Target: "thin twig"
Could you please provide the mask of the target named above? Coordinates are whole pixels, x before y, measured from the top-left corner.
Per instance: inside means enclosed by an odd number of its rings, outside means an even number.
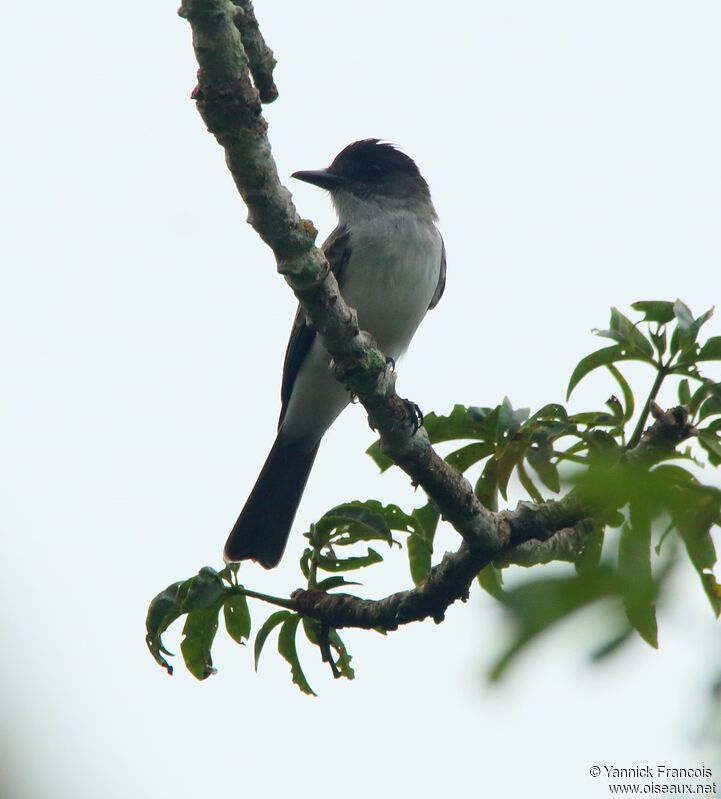
[[[248,57],[250,70],[262,104],[269,104],[278,98],[278,90],[273,78],[273,71],[277,63],[272,50],[268,47],[260,30],[251,0],[232,0],[238,8],[238,12],[235,17],[235,23],[240,31],[243,47]]]
[[[627,444],[627,449],[633,449],[639,442],[646,426],[651,407],[651,403],[655,401],[664,379],[669,375],[664,366],[660,366],[646,402],[633,433]]]

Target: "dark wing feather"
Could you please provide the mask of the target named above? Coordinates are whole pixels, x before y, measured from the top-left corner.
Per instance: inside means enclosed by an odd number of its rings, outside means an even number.
[[[442,297],[445,289],[446,279],[446,256],[445,245],[441,236],[442,246],[441,261],[439,279],[437,286],[429,306],[429,310],[434,308],[438,303]]]
[[[281,411],[278,426],[282,424],[297,376],[304,361],[315,339],[316,331],[307,320],[301,306],[299,305],[294,321],[285,356],[281,389]],[[351,255],[350,232],[346,226],[338,226],[323,244],[322,249],[339,284],[341,283]]]

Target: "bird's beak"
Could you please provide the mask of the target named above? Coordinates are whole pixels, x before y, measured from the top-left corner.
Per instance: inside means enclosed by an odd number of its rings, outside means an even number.
[[[291,177],[317,186],[329,190],[340,187],[343,182],[341,178],[325,169],[321,170],[317,170],[297,171],[292,174]]]

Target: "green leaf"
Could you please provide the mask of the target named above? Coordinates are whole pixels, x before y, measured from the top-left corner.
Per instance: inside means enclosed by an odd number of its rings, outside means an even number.
[[[674,310],[672,302],[664,301],[636,301],[630,306],[635,310],[644,313],[644,321],[665,324],[674,320]]]
[[[694,322],[694,317],[689,307],[678,298],[673,304],[673,310],[679,327],[682,331],[686,332],[692,329]]]
[[[644,640],[654,648],[658,647],[655,605],[655,590],[651,566],[651,525],[647,509],[632,501],[630,508],[631,523],[623,525],[619,545],[619,571],[624,578],[624,605],[629,622],[638,632]]]
[[[514,409],[510,400],[508,397],[504,397],[503,401],[498,409],[498,416],[494,440],[498,442],[508,438],[519,430],[524,421],[528,419],[530,412],[530,408],[524,408]]]
[[[721,383],[714,383],[709,380],[705,380],[692,395],[689,405],[689,411],[694,417],[706,398],[710,396],[714,396],[721,401]]]
[[[654,353],[652,345],[639,329],[623,314],[617,308],[612,308],[610,325],[611,331],[616,334],[616,340],[622,344],[626,344],[634,350],[650,359],[652,358]]]
[[[717,466],[721,465],[721,439],[713,432],[706,430],[701,430],[698,434],[699,443],[706,452],[710,462],[713,466]]]
[[[721,491],[711,487],[698,485],[694,482],[689,482],[673,493],[675,501],[672,512],[679,534],[683,541],[690,560],[699,575],[702,585],[717,619],[721,613],[721,595],[712,572],[716,563],[716,551],[710,532],[713,525],[718,523],[721,509]]]
[[[670,355],[675,356],[678,352],[682,342],[680,334],[680,329],[677,325],[673,331],[670,341]]]
[[[497,485],[503,499],[507,501],[507,487],[513,470],[522,463],[528,445],[513,441],[508,444],[497,458]]]
[[[605,404],[610,408],[615,421],[618,426],[622,426],[624,419],[624,408],[621,402],[615,395],[611,395]]]
[[[436,507],[429,502],[424,506],[413,511],[413,516],[418,526],[418,534],[409,536],[407,543],[407,549],[411,576],[415,585],[420,585],[430,574],[432,561],[433,543],[440,515]]]
[[[476,463],[494,453],[496,448],[495,443],[491,442],[477,442],[465,446],[450,453],[445,458],[446,462],[461,472],[465,472],[469,468]]]
[[[319,647],[324,663],[331,657],[335,666],[334,677],[344,677],[350,680],[354,679],[354,671],[350,664],[352,657],[348,652],[338,632],[333,628],[325,628],[325,642],[322,641],[323,633],[320,623],[307,617],[302,617],[302,625],[307,638],[312,644]],[[336,651],[336,657],[332,656],[331,649]],[[323,646],[326,641],[328,646]]]
[[[651,344],[632,322],[617,309],[612,307],[611,314],[610,328],[607,330],[594,329],[593,332],[597,335],[615,340],[620,344],[636,352],[640,355],[651,359],[653,355],[653,348]]]
[[[689,383],[687,379],[683,379],[679,382],[678,391],[678,396],[680,404],[685,406],[689,406],[691,399],[691,395]]]
[[[232,586],[237,584],[237,576],[240,566],[240,562],[232,562],[226,563],[225,567],[217,573],[218,577],[225,581]]]
[[[538,489],[535,485],[523,466],[522,461],[519,461],[516,468],[517,474],[520,482],[525,491],[527,492],[532,501],[538,504],[542,504],[544,501],[543,497]]]
[[[539,635],[580,609],[606,597],[618,595],[619,591],[618,574],[607,568],[601,567],[583,576],[572,576],[536,579],[505,591],[501,600],[510,613],[515,625],[511,642],[493,666],[490,675],[491,679],[499,679],[511,663],[524,648]]]
[[[485,414],[477,414],[469,413],[469,409],[462,405],[456,404],[449,415],[445,416],[433,413],[427,414],[424,419],[424,427],[432,444],[436,444],[447,440],[470,439],[486,440],[491,436],[488,427],[488,420]]]
[[[366,454],[369,455],[379,468],[382,474],[390,468],[395,465],[391,459],[382,452],[380,444],[380,440],[376,440],[366,451]]]
[[[214,605],[226,589],[221,579],[216,571],[207,566],[200,569],[197,576],[191,579],[188,589],[183,601],[182,608],[184,612],[206,609]]]
[[[721,414],[721,398],[715,395],[713,395],[704,401],[699,410],[699,422],[710,416]]]
[[[671,486],[694,484],[698,483],[697,479],[686,469],[676,464],[660,464],[654,468],[650,475],[663,487],[664,492],[669,490]]]
[[[360,542],[382,540],[390,545],[394,543],[391,530],[395,530],[412,534],[416,532],[418,524],[414,517],[406,513],[398,506],[394,504],[385,505],[376,500],[349,502],[334,508],[322,516],[313,526],[313,535],[307,534],[316,547],[328,545],[337,546],[346,546]]]
[[[172,655],[163,645],[161,635],[182,613],[177,601],[178,593],[182,582],[175,582],[162,591],[151,601],[146,618],[146,645],[157,663],[167,670],[168,674],[172,675],[173,668],[163,655]]]
[[[498,463],[495,458],[488,461],[485,466],[481,475],[475,484],[474,491],[477,497],[483,506],[492,511],[498,512]]]
[[[415,585],[418,586],[426,580],[430,573],[432,565],[432,549],[429,544],[418,537],[409,537],[407,544],[407,552],[411,577]]]
[[[355,675],[354,671],[351,665],[352,656],[348,652],[341,638],[336,629],[330,628],[328,631],[328,639],[331,646],[336,652],[338,656],[336,661],[336,665],[342,676],[350,680],[354,679]]]
[[[620,448],[618,443],[613,436],[604,431],[596,429],[589,432],[580,432],[579,437],[589,444],[589,457],[598,458],[605,460],[617,460],[620,455]]]
[[[721,336],[715,336],[708,339],[703,346],[702,346],[696,359],[698,361],[721,360]]]
[[[192,611],[188,614],[183,630],[184,637],[181,643],[181,650],[186,666],[193,676],[200,680],[205,679],[217,671],[213,667],[211,655],[211,647],[217,631],[219,607],[217,606]]]
[[[712,317],[714,313],[715,307],[710,308],[710,309],[694,320],[693,329],[694,337],[697,335],[703,325]]]
[[[327,592],[335,588],[354,585],[360,585],[360,583],[353,581],[347,581],[343,576],[335,575],[326,578],[318,582],[315,587],[318,590]]]
[[[601,646],[596,649],[591,655],[592,662],[598,662],[616,652],[627,642],[633,633],[633,628],[628,627]]]
[[[554,450],[549,446],[543,447],[530,447],[526,452],[526,459],[530,465],[538,475],[544,485],[556,494],[560,491],[560,480],[557,467],[550,459]]]
[[[581,576],[597,569],[600,565],[605,534],[604,527],[599,527],[586,536],[583,542],[583,549],[574,564],[577,574]]]
[[[432,543],[440,517],[440,513],[435,505],[434,506],[430,501],[425,505],[412,511],[412,516],[418,526],[418,531],[424,539]]]
[[[503,600],[504,596],[503,579],[502,570],[497,568],[493,564],[489,564],[480,570],[477,576],[477,580],[480,586],[488,593],[496,599]]]
[[[303,630],[304,630],[306,637],[310,643],[316,646],[320,646],[321,627],[320,623],[316,620],[306,616],[302,616],[301,618]]]
[[[325,544],[331,542],[335,545],[348,545],[359,541],[382,540],[389,544],[392,544],[392,534],[386,519],[385,507],[379,502],[373,500],[366,502],[357,501],[337,506],[323,515],[315,524],[316,541]],[[404,516],[403,512],[393,506]]]
[[[624,400],[624,406],[623,421],[628,421],[634,416],[635,407],[633,393],[628,383],[620,371],[612,364],[608,364],[607,368],[616,380],[622,392]]]
[[[649,335],[655,347],[660,358],[665,354],[667,347],[667,339],[665,326],[659,326],[658,331],[649,330]]]
[[[302,692],[306,694],[316,696],[309,684],[304,674],[299,661],[295,641],[297,629],[301,617],[298,615],[293,615],[292,617],[284,621],[280,629],[278,640],[278,651],[285,660],[290,664],[293,683],[297,685]]]
[[[261,627],[257,633],[254,645],[254,650],[255,670],[257,671],[260,654],[268,637],[274,628],[288,619],[294,618],[295,614],[287,610],[279,610],[270,615]]]
[[[551,403],[544,406],[528,418],[528,423],[541,420],[556,420],[567,421],[569,417],[567,411],[563,405],[556,403]]]
[[[467,407],[456,404],[448,416],[441,416],[431,412],[425,416],[424,427],[431,443],[435,444],[451,440],[460,440],[464,439],[491,442],[498,440],[500,430],[501,434],[511,425],[517,422],[514,416],[514,411],[506,398],[503,405],[493,408]],[[521,416],[524,409],[520,409]]]
[[[367,567],[383,561],[383,557],[373,549],[369,547],[365,556],[359,556],[344,558],[338,558],[320,554],[317,557],[317,565],[319,569],[330,572],[341,572],[355,570]]]
[[[617,426],[617,419],[611,414],[603,412],[593,411],[589,412],[584,412],[573,414],[570,418],[577,424],[583,424],[592,427],[597,427],[604,426],[613,427]]]
[[[713,314],[714,308],[710,309],[695,320],[690,310],[682,301],[678,300],[674,304],[674,311],[677,322],[677,327],[672,338],[671,350],[673,354],[680,349],[683,354],[682,360],[685,362],[698,360],[695,354],[695,343],[700,329]]]
[[[641,356],[622,345],[614,345],[596,351],[585,357],[578,363],[571,376],[567,390],[567,400],[574,389],[582,379],[592,371],[600,367],[626,360],[639,360],[647,362],[647,358]]]
[[[239,644],[242,644],[244,640],[248,640],[251,632],[251,619],[246,598],[243,594],[231,594],[225,601],[223,606],[224,618],[226,629],[231,638]]]

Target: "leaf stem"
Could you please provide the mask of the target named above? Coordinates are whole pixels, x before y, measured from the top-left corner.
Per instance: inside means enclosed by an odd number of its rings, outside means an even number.
[[[314,546],[310,558],[308,585],[309,589],[315,588],[317,584],[317,563],[319,551]]]
[[[634,448],[639,442],[644,431],[650,411],[650,405],[656,398],[660,389],[664,379],[668,376],[667,365],[660,365],[656,377],[635,429],[626,446],[627,450]]]
[[[587,457],[573,454],[568,454],[567,452],[553,449],[552,456],[556,457],[560,460],[566,460],[571,462],[585,465],[588,461]]]
[[[238,586],[231,592],[240,594],[250,598],[254,598],[292,611],[297,611],[297,604],[292,600],[273,596],[251,590],[240,586]]]

